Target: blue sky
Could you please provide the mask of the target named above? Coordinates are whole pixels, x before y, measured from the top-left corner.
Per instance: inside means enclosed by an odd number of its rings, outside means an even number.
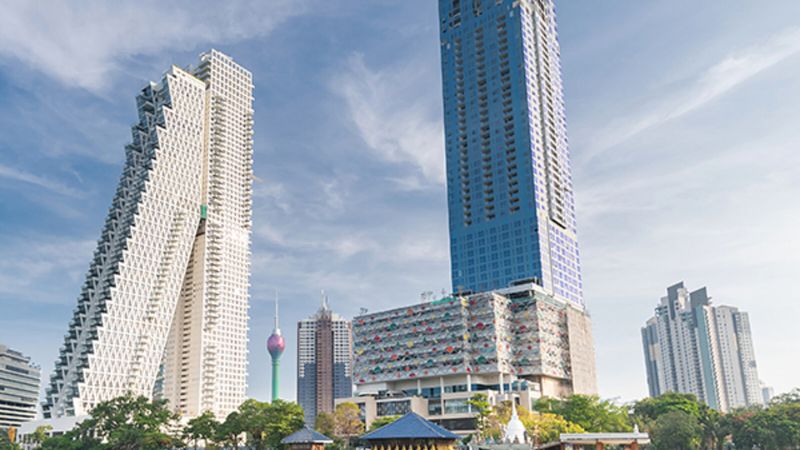
[[[295,398],[295,322],[317,309],[320,289],[326,289],[333,308],[344,315],[417,302],[422,291],[440,291],[450,284],[436,1],[427,0],[290,0],[219,2],[57,2],[49,3],[8,1],[0,25],[0,341],[31,355],[49,376],[115,187],[135,114],[134,94],[149,80],[158,79],[170,64],[189,65],[207,48],[221,49],[253,72],[256,85],[255,185],[249,395],[266,400],[268,381],[266,339],[271,330],[273,291],[278,288],[282,301],[282,326],[289,339],[282,369],[282,396]],[[600,389],[604,397],[630,400],[647,394],[639,330],[668,285],[683,279],[692,289],[706,285],[716,303],[736,305],[750,313],[760,377],[781,393],[797,385],[799,328],[800,218],[800,108],[800,3],[788,0],[759,3],[740,1],[560,1],[557,5],[586,302],[593,317]]]

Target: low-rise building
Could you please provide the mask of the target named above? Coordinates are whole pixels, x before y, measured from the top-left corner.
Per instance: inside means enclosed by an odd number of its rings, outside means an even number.
[[[0,343],[0,428],[19,427],[22,423],[32,420],[36,417],[40,385],[40,367],[32,363],[30,358],[17,351],[11,349]]]
[[[79,416],[68,416],[57,418],[49,418],[31,421],[25,423],[18,429],[16,442],[24,450],[31,450],[39,448],[41,443],[37,439],[37,430],[40,429],[46,437],[60,436],[74,429],[82,422],[90,418],[89,414]]]
[[[525,284],[501,290],[469,295],[455,295],[435,301],[359,316],[353,319],[354,359],[353,377],[357,392],[352,398],[340,399],[336,403],[353,402],[360,406],[367,427],[378,417],[416,413],[455,432],[466,434],[475,430],[475,413],[468,400],[478,393],[485,394],[489,403],[512,399],[529,408],[536,399],[543,396],[562,397],[575,393],[595,394],[594,354],[590,320],[586,312],[566,302],[557,300],[535,284]]]

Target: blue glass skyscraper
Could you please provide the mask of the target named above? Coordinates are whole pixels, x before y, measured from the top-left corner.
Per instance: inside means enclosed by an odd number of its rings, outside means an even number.
[[[454,291],[484,291],[503,288],[516,282],[531,281],[542,286],[556,297],[581,306],[583,302],[570,164],[560,69],[560,57],[553,0],[439,0],[441,55],[442,64],[452,281]]]

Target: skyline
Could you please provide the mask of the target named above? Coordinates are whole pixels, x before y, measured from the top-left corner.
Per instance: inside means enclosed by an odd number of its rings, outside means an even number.
[[[436,10],[423,2],[373,7],[333,4],[314,10],[305,2],[306,11],[283,10],[285,18],[265,35],[255,13],[240,34],[214,29],[218,42],[200,41],[190,31],[172,47],[161,47],[134,33],[127,47],[112,49],[87,37],[104,27],[91,26],[63,44],[89,46],[66,63],[54,49],[60,28],[37,26],[30,15],[9,13],[40,34],[29,42],[12,42],[13,24],[0,22],[8,34],[0,35],[0,94],[9,101],[0,107],[0,215],[12,219],[0,221],[0,304],[21,318],[2,317],[0,341],[31,356],[49,374],[122,162],[122,149],[136,114],[129,94],[173,63],[185,64],[213,45],[253,70],[256,80],[256,175],[264,181],[256,184],[249,394],[266,400],[269,380],[265,340],[270,331],[272,291],[278,287],[283,298],[307,299],[307,307],[283,308],[289,324],[312,313],[320,287],[330,292],[334,308],[351,318],[365,303],[374,310],[416,302],[420,292],[449,286]],[[799,161],[790,144],[797,139],[795,107],[800,88],[788,68],[798,66],[795,29],[787,29],[795,4],[764,11],[748,5],[735,14],[720,4],[692,8],[697,17],[678,20],[677,13],[631,4],[608,8],[557,2],[570,133],[587,305],[594,318],[600,392],[604,397],[641,398],[647,391],[638,332],[666,285],[682,279],[691,285],[705,284],[716,294],[715,303],[736,306],[751,313],[755,350],[762,378],[779,392],[791,389],[793,367],[782,355],[780,343],[799,341],[789,319],[797,314],[792,277],[800,252],[791,231],[799,224],[790,202],[800,189],[791,169]],[[704,45],[669,42],[680,51],[652,39],[674,22]],[[282,366],[282,397],[293,398],[293,361]],[[634,63],[636,76],[608,61],[611,46]],[[613,363],[627,358],[636,369],[622,374]],[[119,12],[88,10],[114,24]],[[700,29],[718,15],[724,28]],[[12,44],[30,52],[22,60],[10,50]],[[765,145],[771,148],[770,158],[759,157]],[[123,62],[133,63],[128,73],[118,69]],[[381,224],[389,220],[398,224],[387,231]],[[628,323],[621,337],[615,326]],[[63,13],[66,24],[78,16]],[[307,78],[297,74],[316,67]],[[640,54],[658,49],[658,57]],[[694,165],[700,150],[706,158]],[[37,317],[44,307],[53,313]]]

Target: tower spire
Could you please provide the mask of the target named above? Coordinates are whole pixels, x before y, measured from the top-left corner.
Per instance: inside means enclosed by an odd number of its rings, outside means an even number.
[[[276,334],[280,335],[279,320],[279,304],[278,291],[276,288],[275,293],[275,307],[274,328],[275,334]]]
[[[327,298],[327,296],[323,288],[321,291],[321,310],[325,311],[329,309]]]

